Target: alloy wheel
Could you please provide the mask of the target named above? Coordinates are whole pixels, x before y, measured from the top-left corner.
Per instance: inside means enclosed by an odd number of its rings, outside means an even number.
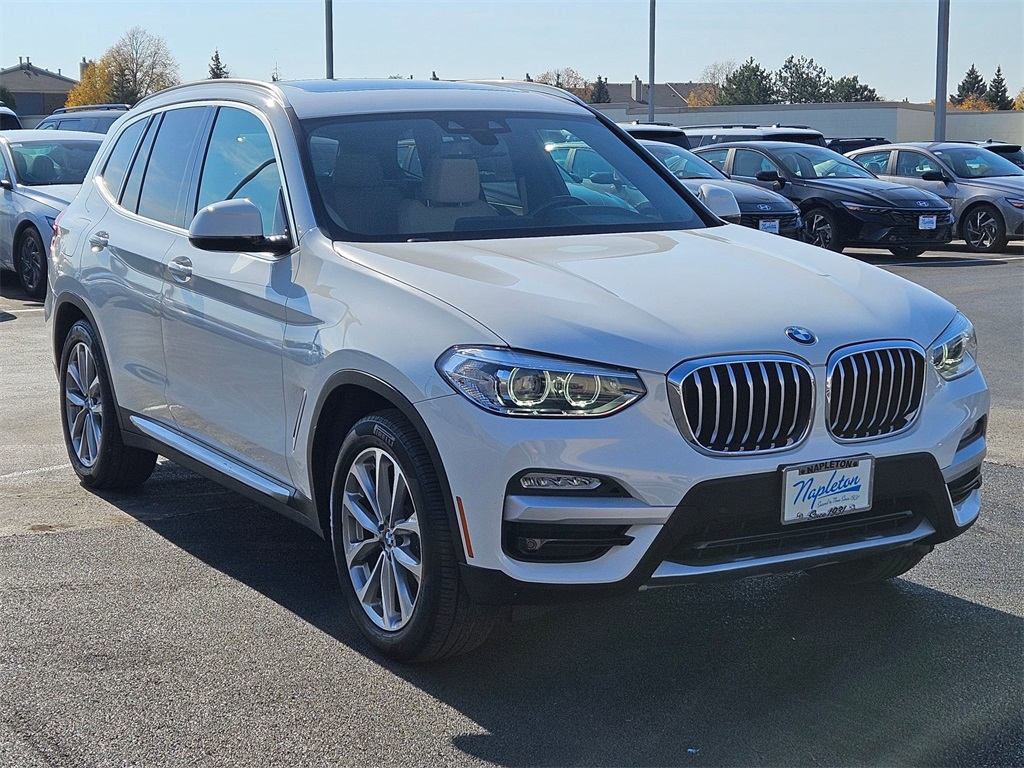
[[[37,237],[30,236],[24,236],[21,240],[18,260],[19,274],[23,287],[30,292],[37,290],[44,273],[44,256]]]
[[[807,225],[807,230],[809,237],[809,242],[814,245],[827,249],[833,240],[834,236],[832,224],[825,216],[816,213],[810,215]]]
[[[419,522],[406,477],[396,459],[384,449],[374,447],[364,450],[354,458],[346,477],[342,505],[342,540],[347,569],[359,603],[372,621],[381,629],[392,632],[402,629],[412,618],[420,592],[422,576],[422,554]]]
[[[970,214],[965,223],[965,239],[971,247],[980,250],[987,250],[993,247],[999,237],[999,223],[990,211],[984,208],[979,208]]]
[[[104,406],[99,375],[95,359],[89,346],[83,342],[77,342],[70,354],[65,375],[65,415],[72,446],[76,457],[84,467],[91,468],[95,463],[99,455],[103,422]]]

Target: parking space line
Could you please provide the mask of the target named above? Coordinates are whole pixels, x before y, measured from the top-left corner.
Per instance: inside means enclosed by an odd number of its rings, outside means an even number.
[[[64,464],[47,467],[19,471],[0,475],[0,481],[36,474],[41,474],[67,468],[69,464],[65,463]]]

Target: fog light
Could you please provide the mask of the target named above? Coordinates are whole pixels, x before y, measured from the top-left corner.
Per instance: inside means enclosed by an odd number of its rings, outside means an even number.
[[[542,473],[535,472],[524,475],[519,481],[524,489],[535,490],[570,490],[587,491],[597,489],[601,484],[601,480],[595,477],[566,474]]]

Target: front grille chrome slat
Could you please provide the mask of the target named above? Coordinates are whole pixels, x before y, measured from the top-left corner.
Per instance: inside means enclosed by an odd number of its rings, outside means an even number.
[[[694,361],[681,365],[670,376],[680,407],[678,414],[680,430],[684,436],[704,452],[715,454],[747,454],[783,450],[802,442],[809,430],[813,409],[813,376],[809,367],[799,360],[779,355],[752,355]]]
[[[830,362],[828,371],[829,431],[837,439],[847,442],[873,439],[898,433],[910,428],[918,415],[923,398],[925,365],[923,351],[918,348],[896,344],[869,344],[845,349],[837,353]]]

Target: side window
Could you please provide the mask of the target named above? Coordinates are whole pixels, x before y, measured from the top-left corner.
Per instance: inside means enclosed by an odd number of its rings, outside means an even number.
[[[282,182],[270,135],[261,120],[250,112],[235,108],[221,107],[218,112],[204,164],[199,188],[198,207],[225,200],[248,198],[261,212],[264,236],[286,234],[286,227],[280,206]]]
[[[154,141],[162,116],[158,116],[149,120],[142,142],[128,173],[120,199],[121,206],[133,212],[137,210],[142,183]]]
[[[876,151],[859,154],[852,159],[867,170],[875,174],[887,174],[890,152],[886,150],[884,151]]]
[[[2,154],[0,154],[0,179],[8,178],[7,165]]]
[[[149,120],[142,119],[129,126],[118,138],[108,158],[101,175],[104,184],[112,196],[117,197],[132,157]]]
[[[184,226],[184,202],[186,198],[195,146],[200,139],[203,125],[207,117],[207,107],[189,107],[167,111],[161,122],[150,155],[142,185],[138,206],[139,215],[174,226]]]
[[[65,119],[59,120],[56,127],[60,130],[84,130],[83,125],[83,120],[80,118],[71,118],[69,119]]]
[[[733,175],[736,176],[754,178],[758,172],[763,171],[779,170],[767,157],[758,152],[747,149],[737,149],[733,161]]]
[[[897,155],[897,162],[896,175],[899,176],[920,178],[925,172],[932,171],[941,171],[940,166],[921,152],[905,151],[900,150]]]
[[[726,160],[729,149],[721,149],[719,150],[710,150],[706,152],[702,152],[700,156],[721,171],[724,171]]]

